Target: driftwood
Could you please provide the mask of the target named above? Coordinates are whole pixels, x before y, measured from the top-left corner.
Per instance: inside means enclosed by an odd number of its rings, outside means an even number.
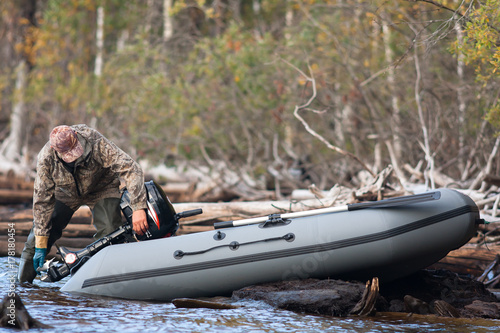
[[[27,203],[31,201],[32,201],[33,195],[33,190],[13,189],[0,189],[0,204],[10,204]]]
[[[379,296],[379,285],[378,278],[374,278],[370,281],[367,281],[363,294],[361,299],[350,312],[351,315],[356,315],[363,316],[374,315],[376,311],[375,306]]]
[[[25,190],[29,190],[33,191],[34,185],[33,180],[25,177],[16,176],[13,171],[10,171],[5,174],[0,174],[0,188],[4,189]]]
[[[481,282],[490,288],[495,288],[498,284],[500,281],[500,256],[498,253],[495,258],[491,263],[491,264],[487,266],[482,275],[477,278],[477,281]]]
[[[500,250],[500,246],[496,245],[484,246],[479,246],[476,244],[469,243],[456,250],[452,251],[444,258],[430,267],[434,269],[444,269],[463,274],[469,274],[473,276],[481,276],[486,268],[495,258],[495,257]]]
[[[432,308],[434,313],[438,315],[443,317],[447,317],[460,318],[460,314],[458,310],[454,307],[448,303],[442,300],[434,300],[432,304]]]
[[[450,177],[436,170],[433,170],[432,174],[436,187],[447,187],[451,185],[451,184],[455,184],[458,182],[457,181]],[[407,171],[414,179],[419,181],[421,182],[425,182],[425,178],[424,173],[419,170],[414,168],[408,164],[405,164],[404,167],[405,171]]]

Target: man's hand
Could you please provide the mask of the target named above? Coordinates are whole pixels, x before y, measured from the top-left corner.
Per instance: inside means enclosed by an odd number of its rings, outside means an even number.
[[[146,212],[144,209],[140,209],[133,212],[132,219],[133,229],[137,234],[141,236],[142,235],[147,231],[148,227],[148,223],[147,219]]]
[[[40,273],[37,269],[42,267],[45,261],[45,260],[47,253],[47,248],[35,248],[35,253],[33,259],[33,263],[35,271],[36,271],[37,275],[40,275]]]

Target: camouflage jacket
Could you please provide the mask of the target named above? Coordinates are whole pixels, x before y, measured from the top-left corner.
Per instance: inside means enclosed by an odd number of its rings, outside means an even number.
[[[130,194],[131,207],[134,211],[146,208],[146,190],[144,184],[144,178],[142,169],[131,157],[97,131],[85,125],[76,125],[72,127],[76,132],[84,150],[83,155],[76,160],[73,175],[67,168],[49,142],[43,147],[38,156],[37,165],[37,171],[34,188],[33,206],[34,232],[36,236],[49,236],[51,227],[49,221],[54,209],[55,201],[58,200],[74,210],[78,209],[82,205],[86,205],[92,208],[100,199],[113,197],[120,198],[120,179],[123,180]]]

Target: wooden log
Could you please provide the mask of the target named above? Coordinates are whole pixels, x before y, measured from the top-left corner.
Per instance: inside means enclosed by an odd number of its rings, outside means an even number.
[[[31,179],[24,177],[20,177],[15,175],[13,171],[10,171],[6,173],[8,174],[0,174],[0,188],[5,189],[18,189],[29,190],[33,191],[34,185],[34,181]]]
[[[437,315],[442,317],[446,317],[459,318],[461,317],[457,309],[445,301],[441,300],[434,300],[432,304],[433,312]]]
[[[498,186],[500,186],[500,176],[495,175],[491,174],[486,174],[483,179],[483,181],[491,185]]]
[[[454,179],[438,171],[434,170],[432,174],[432,176],[436,185],[436,187],[446,187],[450,185],[451,184],[453,184],[458,183]],[[425,179],[424,173],[418,170],[413,168],[410,164],[405,164],[403,168],[415,178],[420,181],[424,181]]]
[[[31,208],[7,207],[0,207],[0,222],[33,222],[33,211]],[[74,213],[71,219],[70,223],[85,224],[90,224],[92,220],[92,214],[90,210],[87,206],[82,206]]]
[[[15,189],[0,189],[0,204],[9,204],[28,203],[32,201],[33,195],[33,190]]]
[[[63,232],[63,237],[92,237],[96,232],[95,228],[89,224],[77,224],[70,222]],[[31,222],[14,222],[15,236],[27,236],[32,227],[33,223]],[[7,234],[7,230],[10,229],[11,222],[0,222],[0,234]]]
[[[500,259],[500,255],[497,254],[495,258],[491,264],[485,269],[482,275],[477,278],[477,281],[485,283],[484,282],[488,279],[488,275],[498,263]]]
[[[500,251],[500,245],[491,244],[487,247],[469,243],[458,249],[450,252],[447,256],[438,262],[430,266],[431,269],[444,269],[461,274],[469,274],[475,277],[481,276],[487,266],[490,265]]]

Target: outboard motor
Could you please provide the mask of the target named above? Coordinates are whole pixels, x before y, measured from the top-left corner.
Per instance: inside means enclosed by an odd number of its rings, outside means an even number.
[[[173,206],[160,186],[153,181],[145,182],[147,193],[147,218],[149,227],[145,234],[140,236],[136,235],[137,239],[141,241],[161,238],[173,236],[178,229],[179,225]],[[132,224],[132,209],[130,206],[130,198],[128,190],[125,188],[121,200],[121,209],[128,223]]]
[[[123,192],[120,205],[127,222],[118,229],[78,251],[71,251],[63,247],[57,247],[59,253],[63,259],[63,263],[51,263],[47,270],[47,274],[40,279],[46,282],[55,282],[60,280],[70,274],[74,274],[81,266],[95,254],[102,249],[112,244],[124,243],[129,241],[133,233],[132,224],[132,210],[130,206],[130,197],[126,188]],[[179,213],[175,213],[173,206],[161,187],[153,181],[145,182],[147,193],[147,216],[149,228],[146,233],[140,236],[135,235],[139,241],[143,241],[174,236],[179,227],[179,219],[203,213],[201,209],[192,210]]]

